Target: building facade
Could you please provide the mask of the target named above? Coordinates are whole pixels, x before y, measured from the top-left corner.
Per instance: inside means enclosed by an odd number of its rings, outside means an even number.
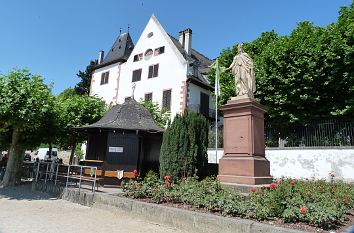
[[[99,63],[93,74],[91,83],[90,94],[102,97],[107,104],[114,104],[122,103],[128,98],[132,97],[137,100],[150,100],[169,110],[172,117],[183,112],[186,108],[192,111],[199,112],[208,117],[212,117],[215,115],[213,99],[213,88],[207,81],[206,76],[212,61],[192,48],[192,29],[187,29],[179,32],[179,38],[177,39],[167,33],[154,15],[153,15],[146,26],[135,46],[134,46],[129,34],[127,33],[120,35],[105,58],[103,60],[103,53],[100,51]]]

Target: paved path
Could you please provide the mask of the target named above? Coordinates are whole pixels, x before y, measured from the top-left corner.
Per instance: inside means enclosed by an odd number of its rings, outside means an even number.
[[[163,233],[185,233],[182,231],[174,228],[140,220],[107,211],[83,206],[62,200],[54,198],[47,194],[38,192],[31,192],[29,185],[19,186],[19,187],[4,189],[0,189],[0,233],[63,233],[67,232],[78,233],[87,233],[91,232],[98,233],[111,233],[116,232],[129,233],[150,232]]]

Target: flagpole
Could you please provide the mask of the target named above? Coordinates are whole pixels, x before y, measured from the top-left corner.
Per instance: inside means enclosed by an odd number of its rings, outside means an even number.
[[[218,75],[219,70],[218,63],[218,58],[216,61],[216,72],[215,87],[215,94],[216,98],[215,99],[216,103],[215,104],[216,108],[215,115],[215,151],[216,163],[217,165],[218,151],[218,98],[219,92],[218,94],[219,86]]]

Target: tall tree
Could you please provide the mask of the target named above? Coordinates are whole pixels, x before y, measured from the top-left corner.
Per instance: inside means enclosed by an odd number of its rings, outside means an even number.
[[[15,184],[17,180],[17,176],[21,167],[25,146],[26,136],[28,132],[35,131],[41,127],[43,121],[50,115],[51,115],[54,98],[49,87],[44,84],[42,78],[38,75],[33,75],[27,70],[14,70],[5,76],[0,76],[0,123],[3,129],[7,129],[11,135],[11,141],[9,149],[9,159],[7,165],[5,174],[0,186],[10,186]]]
[[[97,97],[84,95],[79,95],[75,93],[70,89],[65,91],[58,96],[59,120],[61,128],[60,139],[60,144],[71,148],[70,164],[73,160],[74,154],[77,144],[82,142],[85,138],[83,134],[78,131],[74,128],[93,123],[100,119],[106,111],[106,107],[103,101]]]
[[[257,89],[255,96],[260,102],[269,108],[267,116],[268,121],[282,125],[304,123],[314,120],[330,118],[353,119],[354,105],[354,28],[354,2],[351,6],[342,8],[337,22],[325,27],[318,27],[307,21],[302,22],[287,36],[278,36],[274,31],[264,33],[254,41],[245,44],[245,50],[254,60],[256,75]],[[229,73],[223,73],[220,78],[222,95],[219,104],[224,104],[229,98],[235,94],[233,76]],[[232,62],[232,58],[237,52],[236,45],[231,49],[225,49],[220,56],[220,64],[226,67]],[[209,77],[213,82],[213,70]]]
[[[98,63],[97,59],[93,61],[90,61],[90,64],[86,67],[85,71],[78,70],[80,71],[76,74],[79,79],[80,77],[80,82],[76,84],[75,89],[76,93],[82,95],[89,95],[91,82],[92,75],[94,68]]]

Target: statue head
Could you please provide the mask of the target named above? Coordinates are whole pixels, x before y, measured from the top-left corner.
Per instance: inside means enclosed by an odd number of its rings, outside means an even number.
[[[243,53],[244,52],[243,43],[239,43],[241,44],[238,44],[238,53]]]

